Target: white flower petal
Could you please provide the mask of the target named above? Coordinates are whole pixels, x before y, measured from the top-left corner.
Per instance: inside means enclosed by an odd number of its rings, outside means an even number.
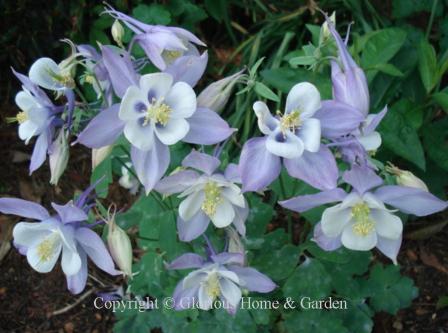
[[[351,218],[351,208],[343,208],[341,203],[337,205],[326,209],[325,210],[322,215],[321,222],[321,227],[324,234],[328,237],[335,237],[339,236],[346,225],[347,225]]]
[[[292,87],[287,97],[286,106],[286,113],[296,110],[300,112],[300,116],[302,120],[309,118],[321,107],[321,101],[320,94],[316,87],[310,83],[306,82],[301,82]]]
[[[258,119],[258,126],[260,130],[262,133],[267,135],[269,134],[278,126],[279,122],[276,118],[272,116],[269,109],[265,103],[260,101],[256,101],[253,106],[253,109]]]
[[[155,133],[162,143],[166,145],[172,145],[178,142],[186,136],[190,128],[189,124],[186,120],[181,118],[179,119],[175,119],[171,118],[165,126],[159,125],[155,125]]]
[[[348,194],[341,203],[341,208],[353,207],[355,205],[362,202],[363,201],[361,197],[355,192],[352,192]]]
[[[238,304],[241,298],[242,294],[240,288],[231,281],[227,279],[224,278],[219,280],[221,292],[222,295],[232,307],[236,307]]]
[[[376,197],[372,193],[368,192],[363,195],[363,201],[365,201],[368,205],[370,208],[374,208],[383,210],[387,210],[383,202]]]
[[[293,134],[288,130],[287,130],[284,135],[278,127],[275,131],[270,133],[266,141],[266,149],[271,153],[277,156],[286,158],[291,159],[299,157],[303,154],[304,149],[304,145],[302,141],[297,136]]]
[[[375,228],[378,235],[388,239],[396,239],[400,238],[403,230],[403,226],[402,222],[400,218],[392,214],[387,211],[378,209],[371,209],[371,217],[375,223]]]
[[[146,151],[151,149],[153,145],[154,139],[154,127],[152,123],[148,123],[147,125],[142,126],[143,118],[127,122],[124,128],[124,134],[128,141],[134,146],[141,150]]]
[[[25,91],[20,91],[20,92],[16,94],[15,101],[17,105],[22,111],[27,112],[33,108],[39,108],[40,106],[35,99],[29,92]]]
[[[27,260],[31,267],[35,270],[40,273],[47,273],[51,271],[55,265],[56,262],[59,257],[62,247],[62,243],[60,239],[56,239],[51,250],[48,254],[50,254],[46,260],[42,260],[38,250],[41,242],[38,243],[29,248],[27,252]],[[49,238],[54,236],[50,234],[49,236],[42,241],[44,241]]]
[[[213,299],[209,296],[205,289],[204,285],[201,285],[198,292],[199,308],[203,310],[209,310],[212,306]]]
[[[223,200],[217,205],[215,214],[211,217],[211,219],[214,225],[219,228],[223,228],[231,224],[235,216],[235,212],[233,207],[227,200]]]
[[[186,289],[192,288],[197,286],[203,281],[207,278],[208,274],[206,272],[199,270],[198,270],[190,272],[184,279],[183,282],[183,288]]]
[[[231,271],[224,269],[219,269],[218,272],[219,275],[223,277],[232,281],[237,284],[240,284],[240,279],[239,279],[237,274],[232,271]]]
[[[44,240],[48,235],[52,233],[54,226],[52,223],[47,223],[43,222],[39,223],[20,222],[14,227],[13,232],[14,243],[23,246],[30,247]]]
[[[157,101],[162,97],[166,97],[168,94],[173,84],[173,78],[170,74],[164,73],[151,73],[153,74],[148,74],[141,76],[139,83],[140,89],[142,90],[142,94],[146,97],[145,101],[151,102],[154,97]]]
[[[171,89],[165,97],[164,102],[171,107],[172,111],[169,117],[178,118],[187,118],[191,117],[196,110],[197,104],[196,95],[194,91],[191,86],[184,82],[177,82]]]
[[[61,264],[64,274],[68,276],[74,275],[78,273],[81,268],[81,259],[77,251],[74,251],[67,246],[63,245],[62,252],[62,257]]]
[[[357,137],[357,138],[360,143],[364,148],[366,151],[370,151],[377,150],[381,145],[382,141],[381,136],[378,132],[375,131],[367,135],[361,135]]]
[[[351,223],[346,225],[342,233],[341,241],[344,246],[349,249],[362,251],[366,251],[370,250],[376,246],[377,242],[377,234],[374,229],[370,233],[365,236],[356,235],[353,231],[353,223]]]
[[[28,144],[29,140],[38,133],[38,126],[29,120],[28,120],[19,125],[18,130],[18,134],[20,139],[24,141]]]
[[[52,76],[53,74],[60,75],[61,71],[59,67],[56,62],[49,58],[41,58],[34,62],[29,71],[29,77],[32,82],[44,88],[51,90],[57,90],[66,89],[63,85],[55,80]]]
[[[240,207],[244,208],[245,206],[245,200],[239,188],[236,189],[232,187],[224,187],[221,192],[222,196],[228,200],[233,204]]]
[[[122,99],[119,110],[119,118],[126,121],[130,120],[134,120],[143,117],[149,105],[148,99],[146,95],[139,88],[135,86],[130,86],[126,91]]]
[[[298,132],[298,137],[303,141],[305,149],[311,152],[315,152],[319,151],[320,147],[321,133],[321,129],[320,120],[313,118],[308,118],[310,119],[305,119],[303,123]]]
[[[184,200],[183,200],[179,206],[179,215],[184,221],[188,221],[192,219],[196,214],[199,210],[201,207],[205,197],[205,195],[203,191],[198,191],[191,194]]]

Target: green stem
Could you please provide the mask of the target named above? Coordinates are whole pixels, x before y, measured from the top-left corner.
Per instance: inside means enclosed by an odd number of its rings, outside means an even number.
[[[431,8],[431,13],[427,28],[425,36],[427,40],[428,40],[430,32],[432,28],[434,20],[435,14],[435,13],[437,6],[438,0],[434,0],[433,3],[432,10]]]

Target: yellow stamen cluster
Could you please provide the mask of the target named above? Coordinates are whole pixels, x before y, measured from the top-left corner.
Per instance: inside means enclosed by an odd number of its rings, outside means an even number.
[[[280,126],[283,133],[287,130],[291,130],[293,132],[300,127],[301,123],[300,117],[300,113],[297,109],[281,117],[280,122]]]
[[[20,124],[24,123],[28,118],[27,114],[24,112],[20,112],[15,116],[17,117],[7,117],[6,120],[7,123],[13,123],[18,122]]]
[[[143,123],[143,127],[147,125],[151,119],[157,124],[162,124],[160,125],[166,126],[170,118],[170,115],[172,111],[171,107],[164,103],[160,103],[154,102],[147,108],[146,113],[146,115]]]
[[[95,83],[95,79],[93,75],[88,74],[86,75],[85,76],[85,82],[86,82],[92,85]]]
[[[55,237],[51,236],[50,236],[40,243],[37,248],[37,253],[41,261],[49,261],[54,251],[55,241]]]
[[[357,204],[352,207],[351,211],[352,215],[355,220],[353,227],[353,232],[357,235],[362,236],[366,236],[372,232],[375,228],[375,223],[370,217],[370,209],[366,203],[362,202]]]
[[[219,277],[217,273],[216,272],[212,272],[208,277],[205,287],[207,294],[213,299],[214,299],[219,296],[221,292],[220,291]]]
[[[182,54],[182,52],[180,51],[174,51],[166,50],[162,52],[165,59],[169,62],[171,62],[175,60],[181,56]]]
[[[221,191],[218,185],[214,182],[209,182],[205,185],[204,190],[205,194],[205,198],[201,208],[209,217],[213,216],[216,212],[217,205],[218,205],[221,200]]]

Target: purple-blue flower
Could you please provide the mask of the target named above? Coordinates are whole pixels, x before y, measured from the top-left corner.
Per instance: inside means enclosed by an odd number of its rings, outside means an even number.
[[[340,203],[325,210],[320,221],[316,226],[314,232],[314,241],[323,249],[329,251],[337,249],[342,245],[349,249],[366,251],[376,247],[395,263],[398,252],[401,245],[403,225],[401,219],[393,214],[396,210],[389,210],[384,204],[392,206],[405,213],[421,216],[429,215],[447,208],[448,203],[421,189],[402,186],[388,185],[382,186],[383,180],[366,166],[353,165],[351,170],[344,173],[343,178],[346,183],[352,186],[352,190],[349,194],[338,188],[314,194],[295,197],[279,203],[284,207],[299,212],[303,212],[324,204],[336,202]]]
[[[84,290],[87,279],[87,256],[91,259],[97,267],[112,275],[119,275],[119,271],[115,270],[113,261],[102,240],[90,227],[86,222],[89,208],[83,199],[89,193],[85,192],[75,203],[71,201],[64,205],[51,204],[57,214],[51,214],[41,205],[26,200],[11,198],[0,198],[0,212],[4,214],[12,214],[38,221],[39,222],[19,222],[13,229],[14,244],[21,254],[26,255],[28,262],[32,268],[41,273],[50,272],[54,267],[59,257],[61,256],[61,266],[66,277],[68,290],[74,294],[78,294]]]
[[[240,158],[239,167],[244,191],[256,191],[261,190],[275,180],[280,173],[282,162],[291,176],[302,180],[319,189],[330,189],[336,187],[336,181],[338,177],[338,171],[335,160],[331,152],[326,146],[321,144],[321,129],[324,123],[328,128],[334,124],[343,132],[347,132],[356,128],[363,117],[355,117],[341,109],[340,116],[321,120],[314,116],[321,107],[320,94],[315,86],[309,83],[298,83],[292,88],[287,97],[284,115],[278,111],[276,117],[272,116],[266,104],[257,101],[253,107],[258,119],[258,127],[265,137],[259,137],[248,140],[243,147]]]
[[[111,7],[104,11],[116,19],[120,20],[128,26],[135,34],[130,46],[132,49],[132,44],[137,41],[153,64],[158,68],[163,71],[172,66],[175,60],[183,56],[193,57],[199,57],[198,52],[193,44],[204,46],[206,45],[193,34],[184,29],[176,27],[170,27],[158,25],[149,25],[139,21],[127,15],[117,11]],[[206,64],[207,60],[206,52],[201,60],[195,59],[195,60]],[[195,69],[200,72],[200,66]],[[185,62],[180,66],[184,67]],[[179,69],[181,67],[175,66]]]
[[[248,204],[236,182],[240,182],[236,165],[230,163],[223,174],[217,170],[221,162],[215,157],[195,151],[193,151],[183,160],[182,165],[185,169],[176,172],[164,178],[155,186],[155,190],[165,195],[180,193],[179,198],[183,199],[179,207],[179,215],[177,222],[179,237],[182,241],[190,241],[198,237],[206,231],[210,221],[218,228],[225,228],[232,223],[241,235],[245,235],[245,224],[249,211]]]
[[[242,296],[242,290],[253,291],[262,293],[266,293],[270,292],[276,288],[275,283],[268,277],[254,269],[249,267],[244,267],[244,256],[239,253],[231,253],[224,252],[217,254],[211,254],[206,260],[197,254],[192,253],[188,253],[181,256],[168,265],[168,269],[187,269],[196,268],[197,270],[192,271],[182,280],[178,283],[173,294],[175,309],[180,310],[196,307],[205,310],[213,309],[215,300],[220,299],[224,307],[230,313],[235,313]]]
[[[122,132],[131,144],[131,158],[136,174],[148,193],[161,178],[169,166],[170,158],[169,146],[181,141],[197,144],[214,144],[224,140],[234,132],[224,120],[211,110],[203,108],[197,108],[196,95],[191,86],[184,82],[174,83],[173,77],[166,73],[159,73],[147,74],[140,77],[135,71],[127,53],[121,56],[108,47],[102,47],[103,60],[109,74],[114,91],[122,100],[120,104],[115,104],[99,113],[79,135],[78,141],[91,148],[98,148],[113,144]]]

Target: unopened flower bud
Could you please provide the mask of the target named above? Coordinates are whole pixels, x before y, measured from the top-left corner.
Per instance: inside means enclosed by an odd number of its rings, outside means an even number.
[[[108,145],[100,148],[96,148],[92,149],[92,170],[96,168],[111,152],[113,148],[113,146],[112,145]]]
[[[126,232],[116,224],[114,214],[112,214],[108,219],[107,223],[108,225],[108,231],[107,242],[109,250],[113,259],[124,275],[132,277],[132,247],[131,242]]]
[[[67,166],[69,157],[69,148],[67,142],[67,134],[62,129],[58,135],[55,141],[52,143],[51,150],[49,157],[50,169],[51,175],[50,184],[57,185],[58,181],[65,170]]]
[[[405,170],[400,169],[397,167],[391,164],[389,164],[386,168],[387,171],[397,176],[396,177],[397,184],[403,186],[416,188],[429,192],[429,190],[426,184],[419,178],[415,176],[412,172]]]
[[[123,27],[118,20],[117,21],[116,19],[111,28],[111,33],[114,40],[120,47],[123,47],[122,40],[123,37],[125,32]]]
[[[132,168],[132,164],[130,162],[126,162],[126,168],[124,165],[121,169],[122,175],[119,180],[119,185],[129,190],[131,194],[136,194],[138,191],[140,182],[130,173],[128,168]]]
[[[230,76],[220,80],[212,83],[203,90],[199,95],[197,101],[199,107],[207,108],[219,113],[223,109],[229,98],[232,90],[234,86],[240,79],[244,74],[242,74],[243,70]]]
[[[331,37],[331,33],[328,27],[328,22],[326,21],[322,24],[319,40],[319,44],[321,44]],[[333,25],[335,26],[336,24],[336,12],[334,11],[329,18]]]
[[[225,229],[229,240],[228,247],[228,252],[235,253],[241,253],[245,258],[245,248],[243,243],[237,231],[230,227]]]

